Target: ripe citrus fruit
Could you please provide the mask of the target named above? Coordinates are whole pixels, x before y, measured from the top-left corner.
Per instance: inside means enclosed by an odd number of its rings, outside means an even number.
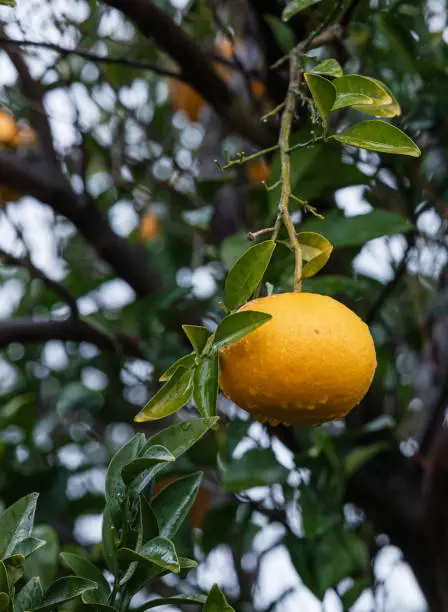
[[[19,126],[15,135],[11,142],[12,146],[26,150],[35,150],[37,146],[37,136],[35,131],[28,125],[24,124]]]
[[[13,117],[4,111],[0,111],[0,144],[10,144],[13,140],[16,134],[17,128],[16,123]]]
[[[258,184],[269,179],[270,174],[271,170],[267,162],[262,159],[256,159],[246,164],[246,175],[250,183],[254,184]]]
[[[309,293],[283,293],[253,300],[244,305],[240,310],[253,310],[272,314],[272,319],[251,333],[220,351],[220,385],[225,395],[256,418],[274,425],[281,423],[300,423],[319,424],[323,422],[342,418],[361,401],[370,387],[376,367],[376,357],[374,344],[367,325],[352,311],[341,303],[327,296]]]
[[[156,215],[152,212],[149,212],[144,215],[140,225],[139,231],[140,239],[145,242],[147,242],[153,239],[160,234],[160,228],[159,221]]]

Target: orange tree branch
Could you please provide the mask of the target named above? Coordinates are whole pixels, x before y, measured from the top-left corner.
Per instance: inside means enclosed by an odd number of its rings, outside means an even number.
[[[52,135],[50,125],[44,107],[44,92],[41,84],[32,77],[26,63],[17,47],[5,46],[5,50],[17,71],[24,96],[28,99],[30,107],[30,121],[39,136],[39,141],[46,156],[57,164],[57,157],[53,145]],[[0,25],[0,35],[4,42],[9,40],[8,36]]]
[[[17,318],[9,320],[0,321],[0,348],[6,347],[12,342],[24,344],[38,344],[53,340],[80,342],[86,342],[94,345],[101,349],[137,358],[147,359],[146,352],[136,337],[117,331],[109,336],[87,322],[79,319],[53,320],[37,320],[25,318]]]
[[[143,35],[154,40],[156,44],[169,54],[180,66],[181,77],[202,95],[205,100],[212,106],[224,122],[231,128],[251,142],[262,147],[268,147],[275,143],[275,134],[258,120],[239,96],[235,95],[215,71],[212,64],[206,57],[198,45],[188,37],[180,27],[174,23],[168,15],[150,0],[105,0],[106,4],[119,10],[127,17],[134,22]]]
[[[17,154],[0,150],[0,184],[7,186],[25,195],[30,195],[51,206],[55,212],[70,220],[102,259],[109,264],[116,274],[130,285],[138,297],[145,297],[152,293],[161,289],[161,281],[153,272],[148,262],[147,255],[143,247],[139,245],[132,245],[113,232],[105,215],[92,204],[82,204],[67,180],[55,166],[42,159],[22,159]]]

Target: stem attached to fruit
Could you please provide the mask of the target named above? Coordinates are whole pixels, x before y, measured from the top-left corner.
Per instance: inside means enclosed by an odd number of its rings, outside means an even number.
[[[300,292],[302,288],[302,251],[289,211],[289,202],[292,196],[291,187],[291,181],[290,146],[289,142],[296,101],[296,93],[299,87],[301,75],[300,64],[300,50],[295,50],[290,59],[290,78],[288,90],[285,102],[285,108],[282,115],[279,141],[279,145],[281,161],[281,193],[279,205],[279,215],[276,222],[274,231],[273,240],[277,238],[281,220],[282,220],[287,230],[291,246],[294,252],[295,257],[294,288],[294,292]]]

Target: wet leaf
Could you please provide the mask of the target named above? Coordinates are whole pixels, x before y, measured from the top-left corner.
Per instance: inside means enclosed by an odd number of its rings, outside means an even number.
[[[336,91],[332,82],[326,78],[317,74],[309,73],[305,73],[304,76],[323,121],[324,121],[325,125],[332,109],[336,96]]]
[[[217,413],[217,402],[219,383],[218,384],[219,370],[219,362],[218,353],[216,352],[211,355],[203,359],[201,363],[196,367],[194,375],[194,389],[193,396],[197,409],[204,418],[214,417]]]
[[[192,368],[187,370],[181,368],[176,370],[169,380],[163,386],[134,418],[135,422],[143,422],[161,419],[174,413],[184,406],[191,398],[193,391],[193,375],[194,371]]]
[[[273,317],[266,313],[246,310],[248,311],[237,312],[226,317],[221,321],[216,330],[214,340],[213,347],[219,350],[237,341],[256,329],[271,319]]]
[[[362,122],[348,128],[339,134],[331,137],[344,144],[378,152],[406,155],[414,157],[419,157],[422,153],[415,143],[403,132],[398,128],[386,122],[378,120],[371,120]]]
[[[163,382],[168,381],[174,374],[177,370],[181,368],[187,371],[194,364],[195,356],[194,352],[189,354],[185,355],[172,364],[160,377],[158,381]]]
[[[210,334],[209,330],[205,326],[189,325],[182,325],[182,328],[190,341],[197,355],[201,354],[206,344],[208,338]]]

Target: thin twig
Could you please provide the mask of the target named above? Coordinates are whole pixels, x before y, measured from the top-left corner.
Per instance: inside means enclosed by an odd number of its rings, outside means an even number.
[[[257,237],[266,233],[271,233],[273,232],[275,228],[273,227],[267,227],[254,232],[249,232],[248,235],[248,239],[252,241],[254,241]]]
[[[285,109],[282,115],[279,142],[281,165],[282,186],[279,206],[284,224],[287,230],[290,242],[295,255],[294,291],[301,291],[302,262],[302,250],[296,235],[296,232],[289,213],[289,203],[291,196],[291,181],[290,146],[289,142],[293,118],[296,102],[296,92],[299,86],[301,73],[300,68],[300,54],[298,50],[291,56],[290,69],[290,80],[285,105]],[[275,235],[278,235],[279,225],[278,219],[275,226]]]
[[[26,269],[33,278],[39,279],[61,299],[69,307],[73,318],[78,318],[79,312],[76,298],[61,284],[51,279],[34,265],[29,257],[17,257],[7,252],[0,247],[0,261],[5,264]]]
[[[42,48],[54,51],[64,56],[71,55],[75,55],[93,63],[101,63],[127,66],[133,68],[151,71],[162,76],[173,78],[182,79],[181,73],[171,71],[151,62],[123,57],[117,57],[103,56],[87,51],[80,49],[69,49],[56,44],[44,41],[34,41],[14,39],[8,39],[0,35],[0,46],[7,47],[7,46],[30,47]]]

